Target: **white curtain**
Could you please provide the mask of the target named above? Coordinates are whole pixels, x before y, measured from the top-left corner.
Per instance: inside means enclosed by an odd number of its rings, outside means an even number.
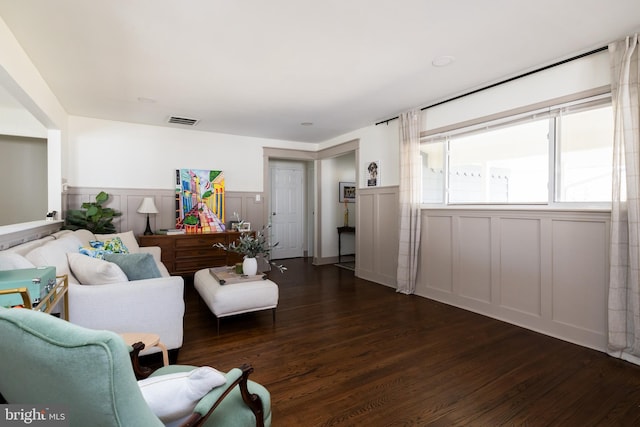
[[[416,288],[417,270],[419,259],[420,233],[421,173],[420,138],[420,110],[414,110],[400,114],[400,175],[399,198],[399,243],[397,277],[397,291],[406,294],[413,294]]]
[[[609,45],[611,64],[613,109],[614,116],[613,198],[611,220],[609,304],[608,310],[609,330],[609,354],[640,364],[640,253],[639,249],[640,235],[640,148],[639,71],[638,38],[637,34]]]

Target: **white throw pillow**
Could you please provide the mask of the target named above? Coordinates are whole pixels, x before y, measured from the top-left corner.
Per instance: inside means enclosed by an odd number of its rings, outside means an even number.
[[[114,283],[128,282],[128,278],[119,266],[113,263],[102,260],[78,253],[68,253],[67,256],[71,270],[80,283],[84,285],[98,285]]]
[[[226,377],[220,372],[213,368],[205,366],[189,371],[152,377],[138,381],[139,386],[145,400],[151,409],[165,424],[185,417],[191,414],[197,404],[209,391],[226,383]]]

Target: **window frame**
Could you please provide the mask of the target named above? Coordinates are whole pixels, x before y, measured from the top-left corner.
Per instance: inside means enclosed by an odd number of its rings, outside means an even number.
[[[576,95],[563,102],[549,101],[545,107],[536,106],[526,107],[499,115],[482,118],[456,125],[447,126],[446,129],[437,129],[421,133],[420,145],[443,142],[444,184],[442,190],[442,202],[421,202],[422,208],[431,209],[461,209],[468,208],[517,210],[524,209],[580,210],[589,211],[611,211],[611,201],[601,202],[570,202],[557,200],[559,177],[561,170],[558,160],[560,159],[561,142],[559,138],[560,126],[558,126],[558,118],[567,113],[575,113],[605,106],[612,106],[612,93],[608,90],[601,93]],[[547,202],[525,203],[469,202],[449,202],[450,143],[452,138],[475,133],[485,132],[502,127],[512,126],[531,120],[538,120],[547,117],[549,124],[548,162],[549,160]],[[423,181],[421,175],[421,186]]]

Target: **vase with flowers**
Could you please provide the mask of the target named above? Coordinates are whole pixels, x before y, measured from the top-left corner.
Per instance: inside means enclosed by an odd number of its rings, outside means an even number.
[[[278,245],[278,243],[270,244],[266,235],[266,231],[270,228],[270,225],[257,232],[245,231],[240,231],[240,235],[238,239],[228,245],[221,243],[216,243],[214,247],[220,248],[226,251],[238,253],[244,256],[243,265],[243,274],[248,275],[255,275],[257,272],[257,262],[256,257],[262,256],[267,261],[271,253],[271,250]],[[268,262],[281,272],[286,271],[286,267],[271,261]],[[239,229],[242,229],[243,221],[238,221]]]

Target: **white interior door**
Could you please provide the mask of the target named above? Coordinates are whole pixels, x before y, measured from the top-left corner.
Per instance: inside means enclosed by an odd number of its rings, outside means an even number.
[[[279,242],[272,252],[272,259],[303,257],[304,234],[304,164],[297,162],[275,161],[270,164],[271,178],[271,210],[272,242]]]

